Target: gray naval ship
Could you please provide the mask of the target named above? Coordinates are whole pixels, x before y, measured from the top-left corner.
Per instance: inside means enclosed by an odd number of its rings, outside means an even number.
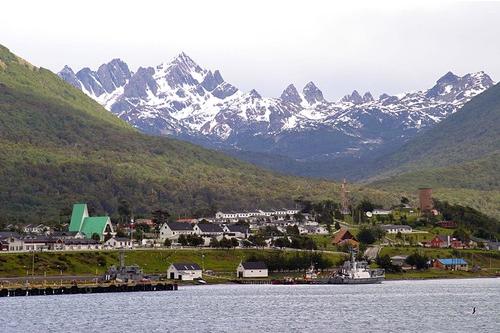
[[[328,280],[328,284],[373,284],[380,283],[385,280],[385,269],[371,269],[366,261],[356,261],[354,251],[351,251],[351,257],[349,261],[345,261],[342,267],[332,276]]]

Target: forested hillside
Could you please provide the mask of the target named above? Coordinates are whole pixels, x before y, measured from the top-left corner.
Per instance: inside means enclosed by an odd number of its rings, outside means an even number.
[[[96,213],[116,214],[118,201],[123,198],[129,202],[136,216],[147,214],[153,209],[163,208],[177,214],[206,214],[218,209],[268,208],[293,205],[293,200],[299,198],[337,198],[338,186],[331,182],[309,180],[275,174],[218,153],[176,140],[148,136],[140,133],[107,111],[83,93],[65,82],[50,71],[32,65],[0,46],[0,216],[1,222],[33,222],[65,219],[73,202],[87,202]],[[353,190],[354,196],[365,197],[387,204],[393,202],[397,196],[374,190],[358,188]]]
[[[433,128],[424,132],[397,151],[373,164],[371,186],[394,191],[412,191],[415,187],[424,186],[432,186],[435,190],[435,194],[442,199],[476,208],[496,217],[500,215],[500,86],[498,84],[474,98],[455,114],[452,115]]]

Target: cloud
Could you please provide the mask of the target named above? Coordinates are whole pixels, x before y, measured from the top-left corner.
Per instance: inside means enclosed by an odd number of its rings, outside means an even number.
[[[353,90],[395,93],[405,90],[415,90],[430,87],[439,76],[450,70],[460,74],[475,71],[484,70],[495,78],[500,77],[500,43],[495,42],[500,31],[500,4],[471,2],[422,2],[380,1],[351,4],[312,0],[304,1],[133,1],[28,1],[16,0],[2,5],[3,16],[0,22],[0,42],[37,65],[56,71],[68,64],[74,68],[89,67],[93,68],[116,57],[122,58],[133,68],[140,66],[152,66],[170,59],[181,51],[185,51],[201,65],[208,68],[220,69],[225,79],[244,90],[255,88],[264,95],[277,97],[289,82],[301,86],[311,80],[317,83],[327,98],[334,100]]]

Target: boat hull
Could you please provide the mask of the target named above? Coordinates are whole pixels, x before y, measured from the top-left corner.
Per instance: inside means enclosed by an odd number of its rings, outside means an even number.
[[[381,276],[382,277],[361,278],[356,279],[341,277],[334,277],[330,279],[329,278],[328,284],[380,284],[385,278]]]

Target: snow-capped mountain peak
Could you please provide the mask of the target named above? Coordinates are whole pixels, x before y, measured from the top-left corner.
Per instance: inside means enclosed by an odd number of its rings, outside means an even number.
[[[369,91],[362,95],[356,90],[336,102],[326,101],[321,90],[312,82],[307,83],[300,93],[292,83],[286,87],[279,98],[264,97],[254,89],[248,92],[243,92],[224,80],[220,72],[202,68],[184,52],[172,59],[155,67],[140,67],[135,73],[131,72],[125,62],[117,58],[99,67],[96,72],[86,67],[76,73],[67,65],[58,73],[61,78],[83,91],[120,117],[145,132],[156,134],[180,136],[194,141],[260,151],[276,151],[284,154],[283,149],[293,151],[293,157],[308,158],[323,158],[327,156],[357,156],[390,145],[400,144],[414,135],[423,128],[434,125],[457,110],[470,99],[493,85],[491,78],[483,72],[467,74],[461,77],[450,72],[439,78],[434,86],[425,90],[394,95],[382,94],[376,101]],[[312,142],[323,142],[314,136],[319,130],[323,136],[334,136],[322,146],[317,144],[308,147],[307,137],[312,136]],[[290,143],[282,143],[283,138],[292,138]],[[308,148],[302,149],[292,147],[298,144]]]
[[[305,100],[311,105],[317,103],[326,102],[324,98],[321,90],[311,81],[305,85],[302,92]]]
[[[302,101],[302,99],[298,91],[294,85],[290,83],[285,89],[282,93],[280,97],[281,101],[288,102],[293,104],[300,105]]]

